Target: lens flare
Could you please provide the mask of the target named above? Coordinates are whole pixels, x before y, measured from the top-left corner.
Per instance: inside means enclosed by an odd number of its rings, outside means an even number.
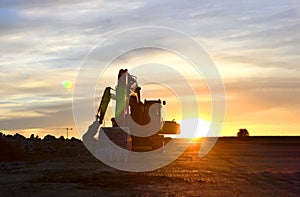
[[[71,89],[73,86],[72,82],[68,80],[64,80],[62,83],[63,87],[67,89]]]

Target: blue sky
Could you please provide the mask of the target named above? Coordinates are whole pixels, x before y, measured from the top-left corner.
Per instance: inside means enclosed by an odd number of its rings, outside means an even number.
[[[72,90],[63,88],[61,84],[64,79],[74,82],[79,68],[83,59],[97,43],[113,34],[126,29],[148,25],[161,26],[176,29],[190,36],[206,50],[218,68],[226,86],[226,93],[228,97],[225,135],[234,135],[239,127],[246,126],[257,135],[287,134],[300,134],[300,125],[297,119],[300,115],[300,84],[300,4],[297,0],[265,1],[155,1],[89,1],[84,2],[65,0],[43,1],[33,0],[19,1],[9,0],[0,2],[0,81],[1,85],[0,96],[0,130],[11,129],[15,130],[31,128],[70,127],[74,126],[72,114]]]

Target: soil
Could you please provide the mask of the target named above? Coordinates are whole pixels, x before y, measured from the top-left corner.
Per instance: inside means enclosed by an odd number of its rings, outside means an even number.
[[[234,138],[219,138],[217,143],[211,151],[205,157],[199,158],[199,150],[202,140],[196,141],[175,161],[163,168],[148,172],[137,173],[120,171],[107,166],[96,159],[86,150],[81,141],[51,139],[47,141],[41,140],[23,140],[23,142],[30,142],[32,146],[27,149],[8,140],[0,141],[1,152],[0,173],[0,196],[124,196],[300,196],[300,137],[249,137],[244,139]]]

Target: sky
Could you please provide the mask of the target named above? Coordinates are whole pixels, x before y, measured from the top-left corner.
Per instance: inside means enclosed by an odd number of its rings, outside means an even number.
[[[156,0],[136,1],[98,1],[44,0],[1,0],[0,5],[0,115],[0,131],[7,133],[19,132],[27,137],[32,133],[42,136],[49,134],[60,136],[65,134],[66,127],[73,128],[69,135],[77,137],[72,108],[72,86],[67,87],[62,84],[67,81],[75,85],[77,73],[85,57],[100,42],[121,31],[142,26],[161,26],[177,30],[191,37],[206,51],[218,69],[224,83],[226,92],[226,116],[220,136],[235,136],[239,128],[247,128],[251,135],[300,135],[300,65],[300,3],[296,0],[258,0],[244,1],[238,0],[220,1],[160,1]],[[116,67],[124,63],[132,64],[153,58],[167,64],[172,62],[185,71],[185,65],[171,59],[176,57],[161,51],[141,51],[133,55],[128,55],[115,61]],[[201,119],[205,128],[209,122],[210,107],[208,90],[203,79],[193,79],[193,72],[189,72],[191,80],[201,81],[194,86],[202,111]],[[169,118],[179,120],[178,106],[171,93],[157,94],[155,88],[148,87],[149,91],[142,96],[156,95],[170,100],[166,108]],[[110,80],[108,86],[115,86],[117,73],[111,73]],[[101,98],[102,91],[95,99]],[[139,55],[139,61],[133,58]]]

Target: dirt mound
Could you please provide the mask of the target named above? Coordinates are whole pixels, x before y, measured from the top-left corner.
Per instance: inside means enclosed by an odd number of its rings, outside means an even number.
[[[31,136],[30,138],[26,138],[19,134],[13,135],[15,136],[7,135],[8,136],[2,135],[0,137],[0,162],[23,161],[27,161],[48,159],[58,157],[75,157],[81,154],[86,154],[86,150],[83,144],[80,140],[74,138],[70,139],[64,139],[63,137],[57,138],[53,136],[48,135],[42,140],[38,137]]]
[[[26,159],[26,154],[21,148],[19,145],[19,144],[14,143],[10,141],[3,139],[0,138],[0,161],[8,162],[13,161],[22,160]]]

